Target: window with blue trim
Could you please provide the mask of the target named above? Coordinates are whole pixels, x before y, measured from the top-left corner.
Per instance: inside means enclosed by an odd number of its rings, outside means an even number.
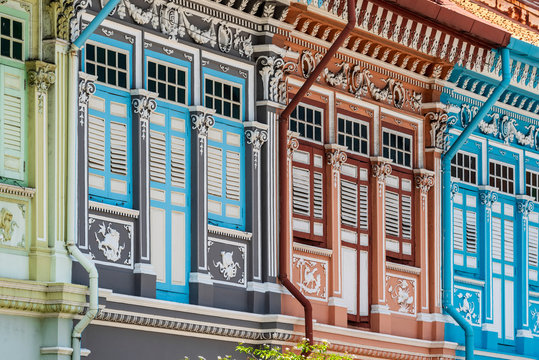
[[[529,216],[528,241],[528,256],[529,278],[529,283],[534,289],[539,289],[539,255],[538,251],[539,235],[539,212],[532,212]]]
[[[478,211],[477,192],[461,187],[459,193],[455,194],[453,201],[454,206],[453,213],[453,229],[454,263],[458,270],[474,272],[478,272],[478,216]]]
[[[215,124],[209,131],[208,140],[208,223],[241,230],[245,230],[244,155],[245,150],[244,137],[244,129],[242,123],[237,121],[243,119],[245,97],[244,90],[244,81],[206,69],[204,69],[204,105],[215,110]]]
[[[132,207],[132,151],[131,98],[128,90],[131,86],[130,74],[132,46],[116,41],[97,36],[93,36],[91,41],[86,44],[83,56],[83,67],[87,73],[97,76],[96,91],[89,101],[88,110],[88,157],[89,179],[89,196],[91,200],[127,207]]]

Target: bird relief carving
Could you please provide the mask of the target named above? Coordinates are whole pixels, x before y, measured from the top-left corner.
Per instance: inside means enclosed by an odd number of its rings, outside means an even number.
[[[215,260],[213,263],[215,267],[219,269],[219,271],[225,278],[228,281],[236,277],[237,273],[237,270],[241,268],[239,263],[234,261],[233,256],[233,251],[221,251],[221,260],[216,263]]]
[[[0,208],[0,244],[10,246],[23,247],[25,246],[24,233],[24,226],[25,222],[24,217],[25,212],[23,204],[5,203],[5,206]]]
[[[471,323],[475,323],[477,318],[477,314],[475,314],[475,304],[469,300],[473,295],[468,292],[464,293],[458,293],[457,296],[460,300],[460,304],[458,306],[456,310],[462,314],[467,321]]]
[[[326,282],[327,264],[320,262],[314,261],[301,257],[294,257],[293,262],[299,273],[297,277],[300,281],[296,281],[296,285],[300,288],[301,291],[308,295],[324,298],[326,297]]]
[[[99,250],[103,252],[103,254],[107,260],[114,262],[118,261],[121,258],[122,252],[125,247],[125,243],[122,245],[120,245],[120,233],[116,230],[111,227],[111,223],[109,223],[107,227],[103,221],[99,226],[99,230],[94,233],[95,239],[97,243]]]

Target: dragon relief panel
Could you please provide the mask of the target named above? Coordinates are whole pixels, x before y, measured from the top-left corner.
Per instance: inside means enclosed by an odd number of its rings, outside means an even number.
[[[128,268],[133,268],[133,257],[134,226],[133,222],[118,220],[91,214],[88,223],[88,250],[91,257],[95,262],[107,265]]]
[[[389,274],[386,274],[386,297],[389,308],[390,311],[403,314],[412,315],[416,315],[417,305],[417,284],[416,279]]]
[[[454,302],[457,310],[471,325],[480,326],[481,324],[481,291],[469,288],[459,287],[461,286],[455,286],[454,293]]]
[[[311,299],[322,300],[327,300],[328,296],[328,261],[316,259],[298,255],[294,255],[292,263],[293,265],[292,277],[293,281],[300,290],[307,297]]]
[[[537,336],[539,336],[539,302],[530,302],[529,307],[529,313],[530,329],[533,334]]]
[[[247,267],[246,256],[247,248],[245,244],[237,243],[221,239],[211,238],[208,241],[208,270],[213,281],[223,283],[230,285],[245,287],[246,285],[246,265]]]
[[[25,233],[26,225],[26,205],[21,203],[3,202],[0,202],[0,245],[25,249],[26,247]]]

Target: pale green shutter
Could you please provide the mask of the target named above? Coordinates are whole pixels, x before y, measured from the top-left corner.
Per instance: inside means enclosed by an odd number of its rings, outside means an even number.
[[[25,180],[25,132],[26,124],[25,113],[24,74],[23,70],[10,67],[4,65],[0,65],[0,175],[4,177],[19,180]]]

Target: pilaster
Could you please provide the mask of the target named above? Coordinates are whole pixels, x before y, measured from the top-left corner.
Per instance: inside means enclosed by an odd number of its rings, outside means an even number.
[[[192,133],[191,150],[192,157],[191,174],[192,193],[191,226],[191,260],[190,289],[189,294],[191,303],[202,305],[211,306],[213,302],[213,297],[212,282],[208,271],[207,254],[208,215],[207,202],[207,145],[208,131],[215,123],[215,119],[213,118],[214,110],[199,106],[189,106]]]
[[[133,151],[133,176],[139,181],[134,181],[134,186],[133,197],[135,207],[140,210],[137,225],[135,251],[135,267],[134,271],[135,275],[135,291],[137,295],[148,297],[155,297],[155,286],[156,276],[150,264],[151,254],[149,213],[150,215],[149,184],[149,123],[151,115],[157,106],[155,99],[158,95],[143,89],[131,90],[131,97],[133,113],[133,144],[135,145]]]
[[[392,160],[381,157],[370,157],[372,176],[370,185],[371,197],[372,231],[372,264],[371,271],[372,275],[371,312],[371,327],[373,331],[384,333],[391,333],[391,323],[389,309],[385,297],[385,273],[386,265],[385,242],[385,181],[387,176],[391,174],[392,169],[391,164]]]

